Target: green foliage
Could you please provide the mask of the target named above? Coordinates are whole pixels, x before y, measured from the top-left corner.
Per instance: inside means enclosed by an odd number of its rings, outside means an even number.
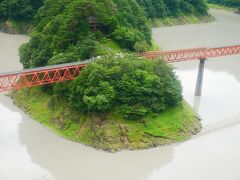
[[[174,16],[175,17],[180,16],[183,14],[194,14],[200,16],[204,16],[208,14],[207,11],[208,9],[205,0],[137,0],[137,1],[141,7],[142,6],[147,14],[148,18],[165,18],[170,16]]]
[[[195,8],[198,14],[203,15],[207,15],[208,14],[207,10],[208,12],[208,8],[205,0],[189,0],[193,5]]]
[[[182,91],[180,83],[175,76],[171,67],[161,60],[151,61],[143,59],[140,60],[133,56],[129,55],[123,58],[119,58],[109,57],[102,59],[90,64],[82,70],[79,77],[71,83],[70,87],[69,98],[70,103],[73,107],[86,112],[99,112],[103,113],[111,111],[116,107],[120,107],[119,112],[124,118],[131,119],[138,119],[145,116],[151,112],[158,113],[176,105],[182,101]]]
[[[163,18],[171,16],[177,17],[187,14],[207,15],[207,7],[204,0],[143,0],[82,0],[45,0],[43,5],[39,10],[35,19],[35,27],[32,32],[30,41],[21,48],[20,53],[20,58],[25,68],[32,67],[44,66],[48,64],[57,64],[83,60],[109,52],[114,46],[109,46],[101,39],[108,39],[122,48],[132,51],[146,51],[152,46],[151,37],[151,30],[146,17],[153,18]],[[13,1],[22,1],[29,4],[33,6],[36,12],[41,3],[33,3],[36,1],[26,0],[10,0]],[[91,19],[96,19],[98,26],[95,32],[91,27]],[[7,10],[2,5],[0,9],[4,14]],[[11,1],[0,0],[3,4]],[[28,13],[32,18],[34,14]]]
[[[0,20],[4,20],[8,19],[15,20],[32,20],[35,15],[36,14],[38,9],[42,6],[43,2],[43,0],[0,0]]]
[[[22,46],[20,53],[20,57],[21,61],[25,67],[43,66],[49,64],[57,64],[88,59],[99,54],[99,47],[105,47],[107,52],[109,48],[106,43],[102,43],[102,39],[108,39],[117,44],[122,48],[133,51],[137,48],[140,49],[148,49],[151,45],[151,30],[146,18],[144,12],[135,1],[129,0],[100,0],[102,1],[93,0],[89,1],[85,0],[45,0],[43,6],[39,11],[36,17],[35,27],[32,33],[29,43]],[[90,18],[96,18],[99,25],[97,31],[94,31],[90,25]],[[143,42],[144,42],[144,47],[135,46]]]
[[[124,47],[124,48],[133,50],[134,49],[134,45],[142,39],[144,38],[140,36],[143,36],[139,31],[133,28],[119,27],[114,31],[112,35],[113,35],[114,39],[120,44],[120,46]]]
[[[145,107],[138,105],[133,106],[125,105],[124,105],[119,107],[118,113],[121,114],[122,118],[126,119],[133,120],[139,119],[147,115],[150,112]]]
[[[208,0],[208,2],[214,4],[218,4],[230,7],[236,7],[240,9],[240,0]]]

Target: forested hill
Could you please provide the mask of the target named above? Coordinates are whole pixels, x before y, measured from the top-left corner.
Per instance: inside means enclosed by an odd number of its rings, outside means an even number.
[[[184,14],[193,14],[203,16],[208,14],[207,10],[208,10],[205,0],[137,0],[137,1],[142,8],[143,6],[143,8],[147,14],[148,18],[163,18],[169,16],[173,16],[175,17],[180,16]]]
[[[100,60],[91,63],[83,69],[75,80],[20,91],[16,92],[15,101],[18,105],[22,106],[40,122],[53,129],[60,134],[70,139],[105,150],[138,149],[148,148],[185,140],[200,131],[201,127],[196,114],[183,101],[181,84],[171,67],[160,59],[150,60],[138,57],[130,52],[152,50],[152,42],[151,27],[147,15],[145,5],[139,5],[140,1],[132,0],[45,0],[43,5],[38,11],[34,19],[34,27],[31,33],[29,42],[20,47],[20,60],[25,68],[80,61],[93,57],[100,56]],[[179,13],[183,11],[178,1],[166,0],[165,9],[168,16],[177,16],[175,9]],[[195,13],[200,13],[193,4],[188,3]]]
[[[147,18],[155,17],[178,16],[184,13],[207,14],[207,7],[205,1],[201,0],[181,0],[183,1],[175,0],[109,0],[45,0],[43,5],[39,10],[35,19],[35,27],[32,33],[30,42],[21,48],[21,61],[25,67],[42,66],[49,64],[53,64],[64,63],[88,58],[94,56],[104,54],[109,51],[109,46],[112,50],[117,49],[126,49],[132,51],[144,51],[148,50],[152,47],[151,36],[151,28],[148,22]],[[32,15],[35,12],[33,7],[40,7],[31,0],[10,0],[13,1],[29,1],[29,4],[32,4]],[[98,22],[98,27],[96,32],[91,27],[91,18]],[[13,17],[9,14],[9,18]]]
[[[208,0],[209,3],[218,4],[230,7],[240,7],[240,0]]]
[[[18,21],[21,20],[32,20],[40,7],[43,5],[43,0],[0,0],[0,20],[5,20],[9,19]]]
[[[207,15],[207,6],[205,0],[132,0],[131,3],[135,3],[135,1],[144,9],[146,13],[148,18],[161,18],[169,16],[181,16],[182,14],[186,14]],[[33,19],[38,10],[43,4],[43,0],[0,0],[0,19],[24,20],[28,20]],[[233,6],[238,3],[239,5],[239,0],[228,1],[230,0],[210,0],[210,2],[215,2],[229,5]],[[125,8],[130,5],[126,5],[126,0],[121,0],[122,4],[119,0],[116,2],[125,6]],[[100,3],[102,2],[97,0],[96,3]],[[63,3],[66,0],[62,0]],[[111,1],[108,2],[111,3]]]
[[[145,16],[144,12],[137,3],[136,1],[130,0],[91,0],[45,0],[44,5],[39,11],[36,17],[35,27],[32,32],[30,42],[22,47],[20,52],[21,56],[21,61],[25,67],[42,66],[49,64],[57,64],[86,59],[94,56],[108,53],[115,50],[126,49],[131,51],[140,50],[145,50],[151,47],[151,29]],[[97,28],[95,29],[91,26],[91,22],[97,22]]]
[[[208,3],[215,4],[218,6],[218,5],[223,6],[229,7],[233,9],[233,10],[237,10],[234,12],[239,13],[240,13],[240,0],[208,0]]]

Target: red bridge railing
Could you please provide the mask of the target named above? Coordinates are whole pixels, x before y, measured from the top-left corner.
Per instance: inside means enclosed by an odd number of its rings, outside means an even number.
[[[33,69],[31,70],[7,74],[0,75],[0,92],[8,91],[13,90],[17,90],[25,88],[43,85],[57,83],[55,82],[60,82],[68,80],[72,80],[78,76],[80,72],[81,68],[85,67],[87,65],[85,64],[78,64],[74,65],[61,67],[54,67],[47,69]]]
[[[140,53],[140,56],[147,58],[155,58],[159,57],[163,58],[166,62],[170,63],[186,61],[192,60],[205,59],[217,57],[232,55],[240,54],[240,45],[236,45],[238,46],[232,46],[216,48],[205,48],[187,49],[183,50],[167,51],[156,51]]]
[[[37,68],[16,72],[8,73],[4,74],[0,74],[0,92],[8,91],[37,86],[55,83],[64,81],[68,80],[72,80],[78,76],[82,68],[86,66],[90,61],[84,61],[79,63],[73,63]],[[189,49],[184,50],[166,51],[162,52],[160,51],[140,53],[139,56],[147,58],[155,58],[162,57],[166,62],[170,63],[186,61],[202,59],[206,59],[216,57],[240,54],[240,45],[237,46],[232,46],[217,48],[208,48],[210,49],[205,48]]]

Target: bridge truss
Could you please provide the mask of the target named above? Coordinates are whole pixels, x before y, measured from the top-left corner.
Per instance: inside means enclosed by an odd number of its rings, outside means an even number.
[[[60,82],[68,80],[72,80],[78,76],[82,68],[84,68],[90,61],[82,61],[84,62],[66,64],[54,66],[48,66],[40,68],[36,68],[15,72],[10,73],[0,74],[0,92],[8,91],[13,90],[18,90],[24,88],[56,83],[56,82]],[[180,50],[170,51],[156,51],[140,53],[139,55],[144,58],[163,58],[167,63],[171,63],[187,61],[196,60],[205,60],[209,58],[240,54],[240,45],[236,46],[232,46],[216,48],[201,48]]]
[[[195,60],[207,59],[217,57],[240,54],[240,45],[236,46],[232,46],[215,48],[205,48],[187,49],[183,50],[165,51],[156,51],[140,53],[140,56],[147,58],[156,58],[160,57],[164,59],[166,62],[170,63],[186,61]]]
[[[57,67],[48,69],[36,69],[31,71],[31,70],[9,74],[0,75],[0,92],[8,91],[13,90],[17,90],[25,88],[44,85],[48,84],[52,84],[58,82],[66,81],[75,79],[80,73],[81,69],[87,65],[85,64],[78,64],[74,65],[61,67]]]

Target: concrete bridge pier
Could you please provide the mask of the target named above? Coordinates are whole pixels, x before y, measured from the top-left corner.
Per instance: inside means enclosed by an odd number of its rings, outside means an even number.
[[[202,92],[203,78],[204,72],[204,68],[206,59],[200,59],[199,65],[198,74],[196,85],[195,92],[195,96],[201,96]]]

